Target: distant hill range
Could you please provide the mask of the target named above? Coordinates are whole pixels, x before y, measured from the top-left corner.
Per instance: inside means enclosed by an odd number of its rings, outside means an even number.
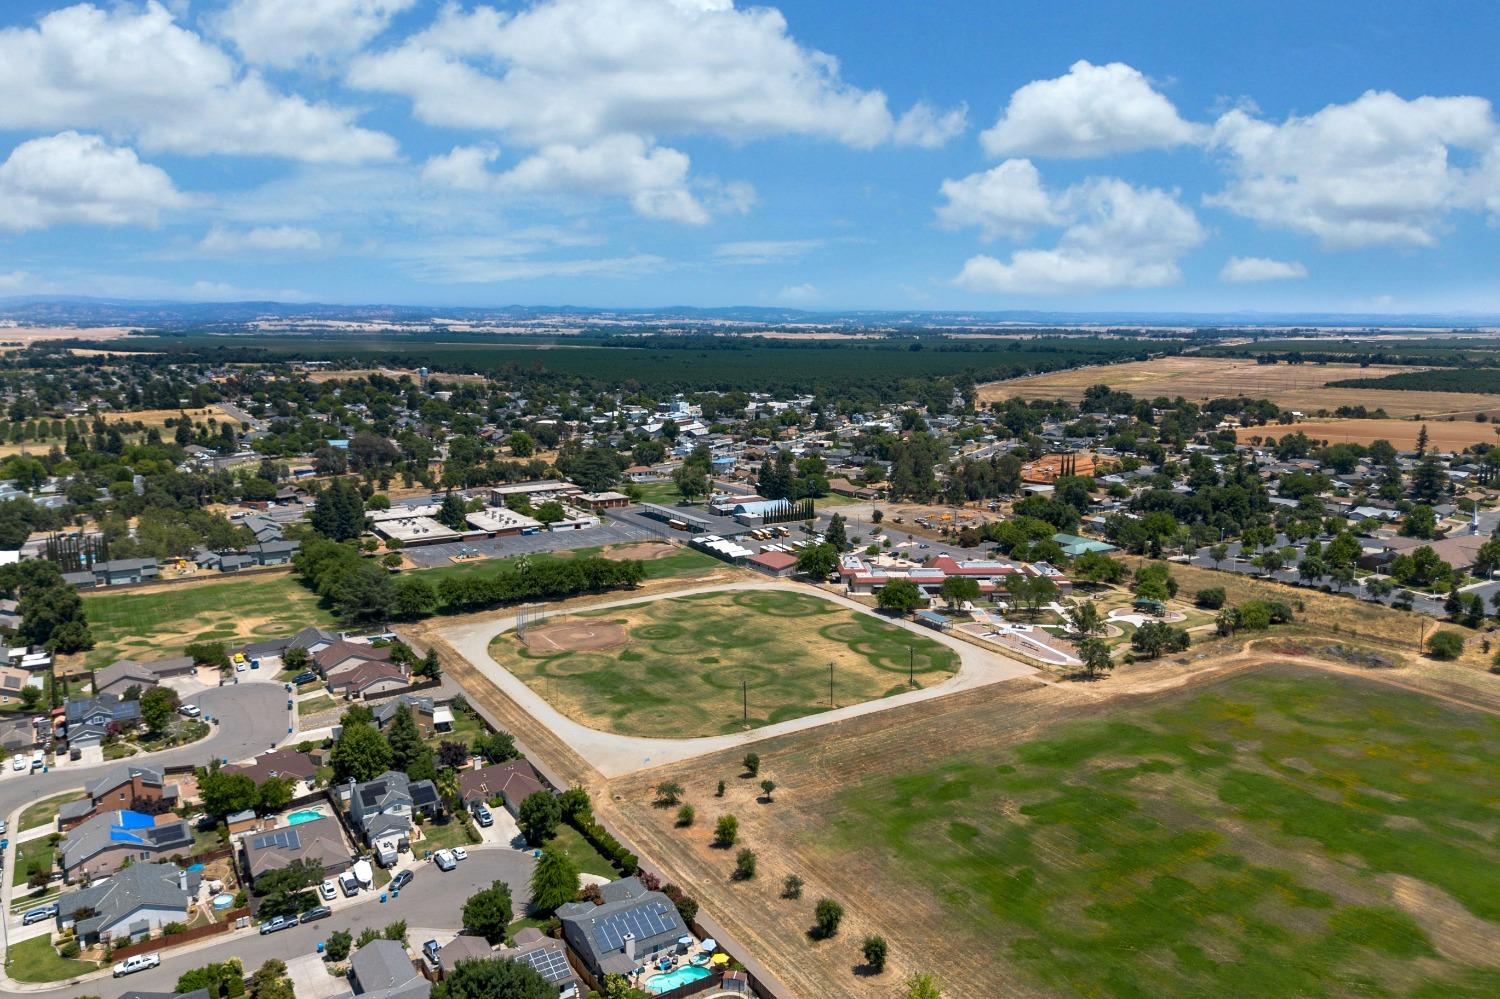
[[[46,297],[0,298],[0,318],[29,325],[92,326],[136,326],[157,330],[225,330],[265,321],[282,328],[304,322],[320,327],[338,323],[384,323],[439,328],[450,323],[482,326],[511,324],[536,327],[582,323],[586,326],[660,328],[666,326],[785,329],[812,328],[827,330],[912,332],[922,330],[972,331],[1047,328],[1188,329],[1203,328],[1352,331],[1446,330],[1497,332],[1500,315],[1308,313],[1282,314],[1247,312],[1199,313],[994,311],[990,312],[926,311],[811,311],[761,307],[614,309],[567,306],[507,306],[490,308],[394,305],[351,305],[260,301],[197,303],[193,302]]]

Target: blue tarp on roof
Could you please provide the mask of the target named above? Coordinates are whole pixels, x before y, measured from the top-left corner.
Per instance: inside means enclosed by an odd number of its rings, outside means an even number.
[[[112,825],[120,828],[131,829],[150,828],[156,824],[153,816],[129,810],[122,810],[115,813],[116,817]]]

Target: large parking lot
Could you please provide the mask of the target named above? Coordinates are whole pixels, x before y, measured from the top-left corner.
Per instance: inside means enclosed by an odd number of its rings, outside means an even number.
[[[423,568],[452,565],[451,559],[462,551],[477,552],[487,558],[502,558],[544,552],[561,551],[637,542],[649,540],[655,535],[632,524],[605,519],[599,527],[573,531],[544,532],[491,539],[480,539],[426,546],[407,547],[402,551],[414,565]]]

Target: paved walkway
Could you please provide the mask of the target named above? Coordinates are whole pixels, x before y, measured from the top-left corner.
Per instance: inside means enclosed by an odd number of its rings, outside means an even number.
[[[956,638],[898,619],[889,623],[948,645],[958,653],[961,665],[958,674],[935,686],[827,711],[739,733],[688,739],[657,739],[602,732],[568,718],[490,656],[487,647],[495,636],[514,627],[517,619],[513,615],[439,628],[435,631],[480,672],[605,776],[612,777],[663,764],[676,762],[759,741],[1035,673],[1034,667]],[[815,595],[858,612],[883,618],[855,600],[817,588],[782,582],[767,581],[708,585],[589,605],[591,611],[709,592],[753,590],[780,590]]]

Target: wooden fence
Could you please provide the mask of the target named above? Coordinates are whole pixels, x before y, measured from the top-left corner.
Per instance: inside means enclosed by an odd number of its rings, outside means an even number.
[[[250,909],[246,907],[221,913],[219,922],[187,930],[169,937],[153,938],[114,948],[112,952],[112,960],[121,960],[127,957],[171,948],[231,931],[236,920],[241,917],[250,915]]]

